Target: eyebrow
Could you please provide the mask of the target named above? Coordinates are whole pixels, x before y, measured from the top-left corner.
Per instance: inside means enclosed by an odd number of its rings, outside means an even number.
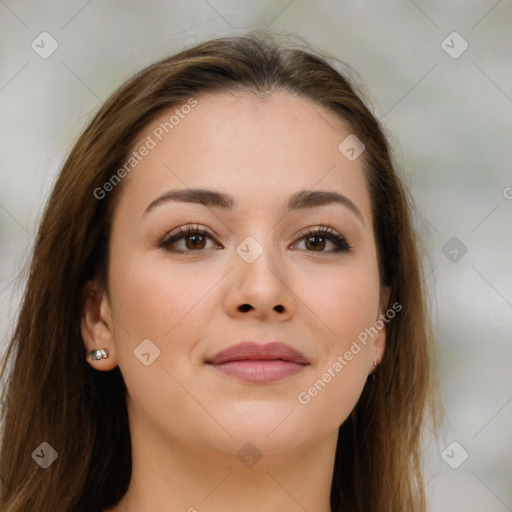
[[[158,197],[149,204],[144,213],[144,215],[157,206],[170,201],[175,201],[201,204],[208,207],[230,210],[234,209],[237,205],[237,201],[231,196],[217,191],[199,188],[181,189],[171,190]],[[307,209],[327,206],[333,204],[339,204],[347,208],[359,218],[363,225],[365,224],[363,216],[361,212],[354,202],[346,196],[337,192],[331,191],[313,190],[302,190],[290,196],[286,208],[287,211],[291,211]]]

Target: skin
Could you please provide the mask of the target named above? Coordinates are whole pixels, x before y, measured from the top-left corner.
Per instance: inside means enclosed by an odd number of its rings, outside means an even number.
[[[197,96],[197,104],[124,180],[112,225],[108,293],[91,281],[82,321],[82,333],[87,349],[108,348],[109,358],[89,363],[100,372],[119,366],[128,388],[127,401],[132,442],[133,472],[127,495],[112,511],[289,511],[327,512],[338,429],[357,402],[375,360],[381,361],[385,346],[385,328],[379,331],[307,405],[297,400],[298,393],[308,390],[350,347],[352,342],[386,310],[388,291],[380,286],[370,198],[362,170],[362,157],[350,162],[337,148],[350,131],[334,113],[299,97],[280,92],[261,98],[242,93]],[[273,383],[248,383],[225,375],[204,363],[208,356],[242,340],[281,341],[301,351],[311,362],[301,373]],[[162,202],[144,215],[146,207],[165,191],[186,188],[207,188],[233,195],[238,204],[232,211],[185,202]],[[347,196],[361,212],[361,219],[345,206],[337,204],[285,212],[287,198],[299,190],[332,190]],[[184,255],[158,245],[169,232],[191,223],[212,232],[214,238],[202,237],[199,250],[186,237],[174,243],[175,248],[189,251]],[[353,246],[350,252],[335,252],[336,246],[327,239],[318,250],[302,234],[304,229],[328,224]],[[253,263],[246,263],[235,250],[248,235],[254,238],[264,250]],[[161,354],[147,367],[133,353],[146,338],[159,348]],[[251,468],[243,464],[235,454],[250,441],[262,456]],[[140,135],[136,148],[173,112],[165,112]],[[238,309],[243,303],[253,306],[249,310]]]

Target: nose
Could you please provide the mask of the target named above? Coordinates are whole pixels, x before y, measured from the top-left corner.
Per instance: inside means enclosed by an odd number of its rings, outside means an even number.
[[[229,274],[229,280],[228,290],[224,299],[224,307],[229,316],[236,317],[251,317],[261,320],[270,320],[289,321],[294,315],[296,299],[294,298],[293,285],[290,281],[290,273],[286,268],[286,262],[278,262],[276,257],[272,255],[272,251],[264,249],[254,261],[244,258],[242,253],[233,253],[234,269]]]

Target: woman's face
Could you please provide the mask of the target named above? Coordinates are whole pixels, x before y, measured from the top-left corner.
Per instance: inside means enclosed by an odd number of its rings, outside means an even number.
[[[367,335],[385,309],[384,294],[380,287],[370,199],[363,174],[362,158],[353,159],[353,151],[340,144],[351,132],[331,111],[298,97],[278,92],[261,100],[249,94],[218,94],[197,97],[193,107],[167,110],[141,134],[134,148],[138,162],[125,178],[114,214],[111,235],[108,298],[104,296],[102,312],[106,328],[100,343],[109,345],[111,358],[94,363],[99,370],[119,365],[125,381],[132,430],[190,446],[235,454],[249,441],[265,454],[278,453],[334,435],[355,406],[375,361],[383,358],[385,328],[376,335]],[[247,340],[258,345],[236,351],[222,359],[213,357],[222,350]],[[285,344],[302,355],[295,358],[275,344],[261,354],[257,349],[270,342]],[[319,193],[338,194],[337,200]],[[188,226],[200,234],[186,234]],[[172,200],[170,193],[182,194]],[[210,193],[199,195],[197,188]],[[327,226],[330,232],[317,232]]]

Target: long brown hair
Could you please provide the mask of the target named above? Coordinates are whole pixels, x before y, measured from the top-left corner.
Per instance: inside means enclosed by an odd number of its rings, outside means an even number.
[[[102,106],[71,150],[51,193],[36,238],[27,284],[15,330],[5,355],[2,375],[10,369],[2,407],[3,431],[0,458],[0,507],[4,512],[105,510],[117,504],[127,489],[131,474],[130,438],[125,401],[126,389],[118,367],[108,372],[95,371],[87,364],[80,329],[84,284],[94,277],[107,289],[108,252],[111,218],[122,182],[100,200],[94,194],[123,166],[138,135],[162,110],[183,104],[191,97],[221,91],[244,91],[259,95],[280,91],[291,93],[336,112],[364,144],[364,170],[371,198],[382,285],[390,286],[389,304],[399,303],[403,308],[387,326],[385,355],[373,378],[369,379],[354,410],[340,427],[331,492],[332,511],[426,511],[422,465],[422,425],[430,414],[435,428],[437,395],[433,367],[433,348],[427,295],[422,278],[422,265],[411,214],[411,199],[394,168],[387,140],[381,127],[344,74],[316,51],[278,41],[270,32],[259,32],[208,41],[148,66],[126,82]],[[45,441],[58,452],[58,460],[43,471],[32,459],[31,453]]]

